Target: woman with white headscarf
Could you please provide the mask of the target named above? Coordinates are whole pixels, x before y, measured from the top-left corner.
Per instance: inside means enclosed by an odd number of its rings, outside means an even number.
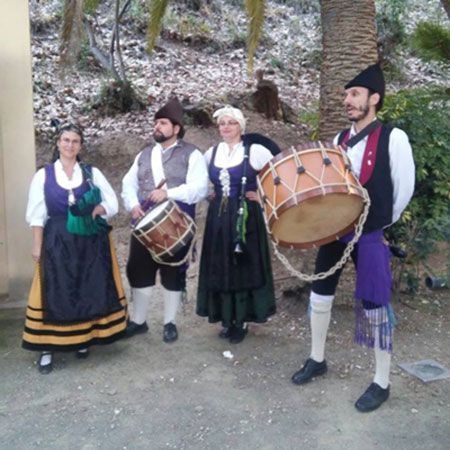
[[[208,318],[210,323],[221,322],[224,328],[220,333],[220,337],[229,339],[231,343],[240,343],[247,333],[246,322],[262,323],[266,321],[276,310],[269,250],[264,220],[256,191],[256,175],[272,157],[271,151],[259,144],[242,143],[242,135],[245,130],[245,118],[239,109],[229,106],[225,106],[214,113],[223,142],[209,149],[205,154],[210,179],[215,191],[211,194],[203,242],[197,301],[197,314]]]

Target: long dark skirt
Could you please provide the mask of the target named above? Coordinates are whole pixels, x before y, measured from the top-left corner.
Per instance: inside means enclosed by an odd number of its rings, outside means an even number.
[[[59,350],[68,351],[87,347],[94,344],[109,344],[123,336],[127,318],[127,306],[114,247],[111,239],[108,233],[91,236],[78,236],[68,233],[65,227],[66,222],[65,218],[50,218],[45,227],[41,261],[37,265],[28,301],[22,347],[31,350]]]
[[[248,217],[245,250],[243,254],[235,254],[236,235],[237,199],[230,198],[226,207],[220,210],[220,199],[212,200],[208,210],[201,257],[197,303],[197,314],[208,318],[211,323],[221,321],[224,326],[246,322],[254,322],[261,323],[266,321],[268,317],[276,312],[275,300],[269,250],[266,231],[261,209],[257,202],[248,201]]]
[[[113,276],[109,238],[107,233],[101,233],[90,236],[80,236],[69,233],[66,229],[66,218],[55,218],[48,221],[45,227],[42,256],[42,294],[44,309],[44,319],[45,323],[61,324],[78,323],[88,320],[99,318],[122,309]]]

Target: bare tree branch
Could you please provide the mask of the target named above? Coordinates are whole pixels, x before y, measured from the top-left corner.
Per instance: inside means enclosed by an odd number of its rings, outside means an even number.
[[[116,0],[115,17],[115,24],[111,40],[110,53],[113,57],[114,53],[114,48],[116,49],[118,57],[119,65],[121,76],[124,81],[127,79],[124,65],[122,55],[120,43],[119,29],[120,22],[123,16],[130,4],[132,0],[127,0],[122,8],[122,9],[119,13],[120,5],[120,0]]]
[[[84,24],[85,28],[89,41],[89,45],[90,51],[94,57],[104,69],[108,72],[112,74],[115,79],[120,80],[120,76],[112,63],[111,59],[99,48],[96,41],[95,36],[91,23],[86,19],[84,19]]]

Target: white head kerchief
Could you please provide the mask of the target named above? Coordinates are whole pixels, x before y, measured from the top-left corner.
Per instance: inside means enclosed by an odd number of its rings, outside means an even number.
[[[217,119],[217,123],[223,116],[228,116],[236,120],[240,124],[241,133],[245,132],[246,121],[241,110],[237,108],[233,107],[229,105],[227,105],[219,109],[214,112],[213,117]]]

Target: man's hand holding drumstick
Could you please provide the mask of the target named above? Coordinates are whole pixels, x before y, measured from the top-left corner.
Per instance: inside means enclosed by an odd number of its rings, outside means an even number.
[[[163,178],[153,191],[151,191],[147,199],[147,202],[160,203],[167,200],[167,191],[161,187],[166,183],[166,179]],[[131,213],[132,219],[137,220],[141,218],[145,215],[145,212],[141,205],[137,205],[132,208]]]

